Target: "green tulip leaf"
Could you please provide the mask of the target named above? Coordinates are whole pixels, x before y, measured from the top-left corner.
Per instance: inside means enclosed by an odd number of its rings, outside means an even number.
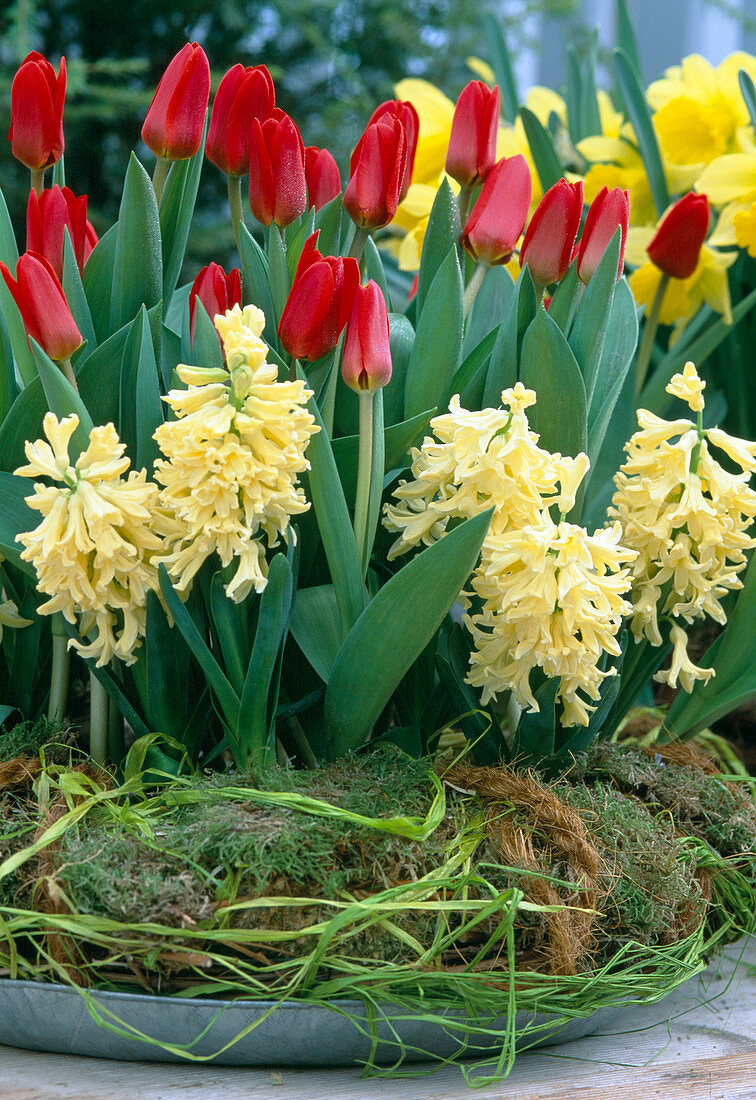
[[[596,465],[613,411],[633,362],[638,336],[638,324],[634,298],[624,277],[617,285],[607,325],[607,336],[599,362],[594,390],[588,414],[588,446],[587,451],[592,467]]]
[[[37,372],[34,358],[30,349],[26,332],[20,312],[11,293],[4,280],[0,276],[0,314],[3,318],[19,375],[24,386],[30,385],[37,376]]]
[[[424,237],[418,277],[418,283],[415,306],[417,320],[421,317],[429,293],[439,270],[447,259],[451,251],[455,251],[461,232],[460,220],[456,200],[447,179],[443,179],[435,197]]]
[[[462,352],[465,357],[480,344],[484,337],[499,326],[514,293],[515,285],[511,276],[504,266],[498,265],[490,268],[486,273],[466,320]]]
[[[500,22],[493,14],[487,12],[484,16],[485,40],[488,44],[489,56],[501,94],[500,110],[506,121],[513,124],[516,120],[519,106],[519,100],[512,63]]]
[[[7,471],[0,471],[0,555],[26,574],[36,578],[34,567],[19,557],[23,547],[15,541],[18,534],[34,530],[40,522],[39,513],[30,509],[24,499],[33,494],[33,484],[31,479],[17,476]]]
[[[406,383],[406,376],[410,361],[415,337],[415,331],[410,321],[402,314],[389,312],[390,336],[390,345],[392,364],[392,375],[384,391],[384,415],[386,425],[395,425],[404,419],[404,395]]]
[[[137,469],[145,468],[151,477],[155,459],[160,457],[160,451],[153,437],[155,430],[164,421],[163,404],[160,397],[160,384],[151,331],[146,310],[143,305],[130,327],[123,352],[120,380],[120,420],[122,436]]]
[[[206,118],[201,144],[197,153],[193,157],[172,163],[163,191],[159,211],[159,218],[162,253],[163,281],[162,299],[167,307],[176,288],[184,260],[204,159],[204,148],[208,123]]]
[[[387,310],[391,312],[391,297],[381,255],[372,237],[368,236],[365,242],[363,257],[367,279],[373,280],[380,288],[387,306]]]
[[[653,125],[651,114],[639,74],[630,58],[620,49],[615,49],[614,54],[614,66],[618,89],[627,115],[633,127],[648,181],[657,215],[660,218],[669,205],[669,195],[657,138]]]
[[[286,255],[290,281],[293,280],[305,241],[314,233],[314,213],[311,209],[307,214],[303,216],[301,224],[287,244]]]
[[[616,33],[617,45],[626,57],[639,82],[642,80],[642,67],[638,42],[630,17],[626,0],[616,0]]]
[[[342,212],[343,210],[341,193],[324,206],[315,214],[314,223],[314,229],[320,229],[320,234],[318,240],[318,249],[325,256],[337,255],[339,250],[341,235]]]
[[[161,300],[163,283],[161,240],[158,207],[151,180],[133,152],[126,173],[117,229],[110,310],[110,330],[115,331],[135,318],[143,304],[148,310]]]
[[[550,316],[561,329],[568,337],[583,289],[583,285],[579,279],[577,272],[577,260],[573,260],[568,270],[557,286],[552,297],[548,312]]]
[[[79,393],[65,377],[58,366],[32,338],[30,343],[49,410],[55,414],[59,420],[73,413],[79,417],[79,423],[71,438],[69,446],[69,454],[73,465],[81,451],[85,450],[89,444],[89,438],[93,425],[90,415]]]
[[[592,402],[607,333],[616,287],[621,243],[619,227],[604,252],[580,300],[568,340],[582,373],[588,402]]]
[[[77,372],[85,360],[97,347],[97,339],[93,322],[67,225],[64,230],[62,286],[74,320],[86,344],[77,362]]]
[[[267,249],[268,275],[276,325],[280,322],[291,288],[292,280],[284,247],[279,230],[272,222],[267,231]]]
[[[483,407],[500,407],[502,391],[515,385],[519,375],[519,357],[524,335],[536,314],[537,301],[532,279],[526,266],[515,284],[514,291],[504,314],[496,341],[492,349],[483,394]]]
[[[498,339],[501,325],[495,327],[472,349],[463,361],[455,374],[452,386],[452,393],[460,393],[462,406],[466,408],[480,408],[483,403],[483,396],[491,355]]]
[[[528,143],[542,189],[545,192],[563,176],[564,172],[550,135],[533,112],[525,107],[520,107],[520,114]]]
[[[278,351],[279,347],[276,329],[277,320],[270,289],[268,258],[244,225],[240,225],[240,250],[242,265],[243,291],[243,300],[245,304],[253,303],[264,312],[266,321],[263,337],[268,344]]]
[[[383,465],[385,470],[394,470],[409,465],[408,452],[411,447],[416,444],[424,433],[435,410],[431,409],[411,419],[387,428],[383,434],[384,442],[384,460]],[[359,435],[341,436],[332,441],[331,445],[346,499],[351,502],[355,499],[359,445]]]
[[[19,256],[15,235],[5,199],[2,191],[0,188],[0,261],[4,262],[12,274],[14,274]]]
[[[431,407],[447,408],[455,372],[459,363],[463,323],[463,282],[455,248],[452,248],[439,266],[420,316],[405,383],[405,417],[410,418]]]
[[[476,564],[492,514],[490,510],[464,522],[404,565],[375,595],[344,641],[334,663],[324,702],[324,715],[330,739],[330,754],[334,758],[359,748],[368,738],[375,723],[399,682],[432,639]]]
[[[111,300],[115,259],[118,240],[118,223],[107,230],[99,240],[86,262],[82,280],[98,342],[102,343],[112,334],[111,323]]]
[[[520,379],[525,386],[535,391],[537,398],[535,405],[528,409],[528,419],[532,430],[539,434],[539,445],[547,450],[574,457],[587,449],[587,414],[585,388],[579,367],[564,335],[543,307],[539,309],[523,340]]]

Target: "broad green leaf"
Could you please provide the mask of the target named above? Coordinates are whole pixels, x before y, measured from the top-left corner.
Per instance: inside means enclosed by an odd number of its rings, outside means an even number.
[[[611,416],[628,372],[632,366],[638,337],[638,324],[634,298],[624,277],[617,285],[607,326],[607,336],[599,362],[594,390],[588,414],[588,454],[592,467],[596,464]]]
[[[93,322],[67,226],[64,229],[63,262],[63,272],[62,285],[71,313],[86,344],[77,362],[77,374],[85,360],[96,348],[98,343]]]
[[[569,336],[570,329],[583,291],[583,285],[579,279],[577,272],[577,260],[573,260],[565,275],[559,283],[552,297],[548,312],[550,316],[559,326],[565,335]]]
[[[399,468],[408,464],[407,452],[423,435],[435,410],[430,409],[411,419],[387,428],[383,434],[384,440],[384,467],[386,471]],[[334,439],[331,445],[346,499],[352,503],[356,491],[359,435],[350,435]]]
[[[635,381],[632,356],[619,393],[615,401],[604,432],[604,436],[586,479],[585,501],[581,515],[581,523],[590,530],[602,527],[607,519],[606,511],[615,491],[614,477],[625,457],[624,446],[637,426],[635,411]]]
[[[324,206],[315,214],[314,223],[314,228],[321,230],[318,239],[318,248],[323,255],[337,255],[340,241],[342,216],[342,198],[341,193]]]
[[[452,248],[441,263],[428,293],[418,324],[405,384],[405,418],[412,417],[430,407],[445,408],[449,399],[453,377],[459,363],[463,324],[463,282],[455,248]]]
[[[82,280],[98,342],[103,343],[113,332],[110,325],[113,276],[119,225],[115,224],[108,229],[99,240],[86,262]]]
[[[580,107],[580,124],[583,131],[583,136],[602,135],[602,127],[598,104],[593,57],[589,54],[582,80]]]
[[[462,351],[462,355],[466,356],[477,347],[486,335],[499,326],[514,292],[514,281],[504,266],[493,266],[487,272],[466,320]]]
[[[77,377],[77,381],[82,398],[89,411],[94,423],[101,424],[113,422],[121,435],[120,412],[120,379],[123,350],[132,325],[128,324],[106,339],[87,359]],[[159,319],[159,307],[155,307],[149,314],[151,328]]]
[[[24,443],[41,437],[43,417],[48,410],[47,400],[40,379],[37,377],[18,394],[0,428],[0,465],[2,469],[11,472],[25,462]]]
[[[302,216],[300,225],[287,241],[286,254],[290,281],[293,281],[296,270],[304,243],[314,233],[314,211],[310,210],[307,214]],[[292,226],[289,230],[293,230],[296,226]]]
[[[35,362],[31,352],[20,312],[4,280],[0,277],[0,313],[4,320],[17,369],[24,387],[30,385],[37,376]]]
[[[342,640],[338,608],[333,584],[297,589],[294,601],[289,629],[300,648],[320,678],[327,683]]]
[[[484,407],[499,407],[503,390],[516,384],[519,374],[519,357],[524,335],[536,314],[536,297],[532,279],[526,266],[515,284],[514,291],[507,308],[500,327],[498,336],[491,353],[483,396]]]
[[[390,344],[392,363],[392,373],[390,381],[384,389],[384,415],[386,425],[395,425],[404,419],[404,396],[407,372],[415,338],[415,329],[403,314],[389,313],[390,333]]]
[[[660,218],[669,205],[669,196],[656,134],[654,130],[650,111],[641,82],[640,78],[628,56],[620,49],[615,49],[614,54],[614,66],[618,87],[627,116],[632,124],[647,177],[657,215]]]
[[[80,395],[63,374],[57,364],[52,361],[38,344],[32,339],[30,343],[49,409],[60,419],[74,413],[79,417],[79,423],[71,438],[69,446],[69,454],[73,464],[81,451],[85,450],[89,444],[89,435],[93,427],[93,422]]]
[[[575,146],[582,138],[589,136],[584,132],[581,122],[582,76],[576,50],[573,46],[568,46],[566,54],[567,66],[565,97],[567,116],[568,129],[571,141]]]
[[[178,630],[171,628],[156,593],[149,591],[146,600],[146,626],[144,642],[145,678],[147,692],[146,709],[152,729],[179,739],[184,735],[187,719],[187,711],[189,663],[189,653]],[[182,684],[182,691],[172,691],[168,688],[172,684]]]
[[[194,339],[188,356],[182,356],[183,362],[211,368],[224,368],[223,353],[218,331],[201,301],[197,298],[195,302],[195,328]],[[188,340],[190,329],[189,310],[185,315],[186,335]]]
[[[267,231],[267,254],[270,289],[276,326],[280,320],[287,301],[292,281],[284,248],[280,233],[276,225],[272,222]]]
[[[15,376],[15,367],[12,349],[4,319],[0,313],[0,425],[3,422],[10,408],[18,394],[18,387]]]
[[[16,265],[19,257],[17,245],[13,228],[4,196],[0,188],[0,261],[4,262],[11,272],[15,273]]]
[[[418,285],[416,297],[416,318],[420,318],[432,286],[439,270],[447,259],[451,250],[456,251],[456,246],[461,230],[459,215],[456,200],[447,179],[444,179],[436,193],[424,238],[418,278]]]
[[[18,477],[4,470],[0,474],[0,555],[28,575],[36,577],[34,567],[19,558],[23,547],[15,541],[18,534],[34,530],[40,522],[40,514],[26,506],[25,499],[33,493],[33,479]]]
[[[280,553],[275,555],[270,564],[266,586],[262,594],[256,634],[242,693],[239,718],[239,739],[242,753],[259,760],[264,758],[265,751],[273,748],[269,743],[269,693],[279,652],[287,634],[294,587],[291,567],[285,555]]]
[[[486,13],[484,17],[485,39],[488,45],[489,57],[501,94],[501,113],[507,122],[512,123],[516,121],[519,104],[519,99],[516,86],[514,72],[506,42],[499,20],[492,13]]]
[[[248,304],[253,303],[265,313],[266,322],[263,335],[266,342],[277,351],[279,347],[276,329],[277,321],[270,287],[268,258],[243,224],[240,228],[240,246],[243,281],[243,303]]]
[[[223,659],[224,668],[234,690],[241,697],[244,686],[248,660],[248,647],[245,627],[242,622],[242,614],[246,619],[246,605],[236,605],[225,593],[222,573],[218,571],[213,575],[210,587],[210,608]]]
[[[157,444],[153,437],[154,432],[164,419],[160,390],[157,364],[146,309],[142,306],[130,327],[123,351],[120,385],[121,405],[120,418],[122,437],[127,446],[136,468],[146,468],[150,477],[154,461],[160,454]]]
[[[134,319],[143,304],[148,310],[161,300],[163,280],[160,226],[157,202],[150,177],[132,152],[126,174],[117,227],[110,314],[110,327],[113,332]]]
[[[488,368],[492,352],[496,344],[500,330],[499,325],[488,333],[470,352],[463,361],[455,374],[452,386],[452,393],[459,393],[461,397],[461,405],[466,408],[478,408],[482,406]]]
[[[607,247],[580,300],[568,340],[582,373],[588,404],[592,401],[603,350],[616,287],[620,245],[620,230],[618,229]]]
[[[642,68],[637,38],[630,18],[626,0],[616,0],[616,35],[618,47],[625,55],[639,82],[642,82]]]
[[[403,676],[429,643],[475,566],[492,514],[490,510],[464,522],[402,567],[377,593],[347,636],[335,660],[325,697],[324,712],[330,736],[330,755],[335,758],[357,749],[366,741],[377,719]]]
[[[587,434],[587,415],[585,389],[581,372],[564,335],[542,307],[524,336],[522,349],[520,379],[525,386],[536,391],[537,401],[527,412],[531,429],[540,435],[540,446],[550,451],[573,457],[586,450]]]
[[[200,149],[193,157],[173,163],[163,190],[159,211],[163,275],[162,299],[167,307],[175,290],[182,268],[204,160],[204,148],[208,122],[206,118]]]
[[[534,694],[540,709],[535,712],[523,712],[519,721],[515,737],[515,757],[524,763],[541,761],[554,751],[557,723],[556,698],[561,682],[558,677],[544,682]]]
[[[363,257],[367,279],[372,279],[380,288],[387,306],[387,310],[392,311],[391,298],[381,255],[372,237],[368,236],[365,242]]]
[[[525,107],[520,107],[520,114],[528,143],[534,162],[541,186],[544,192],[556,183],[563,175],[563,169],[550,135],[532,111]]]

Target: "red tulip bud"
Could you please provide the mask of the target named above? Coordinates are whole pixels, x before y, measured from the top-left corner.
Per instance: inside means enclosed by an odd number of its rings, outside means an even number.
[[[241,304],[241,288],[240,273],[238,269],[232,269],[227,275],[221,265],[214,262],[201,269],[194,281],[189,295],[190,328],[191,340],[194,340],[196,320],[196,302],[198,298],[212,320],[219,314],[224,314],[236,304]]]
[[[183,47],[171,61],[159,83],[143,125],[141,135],[144,142],[157,157],[173,161],[187,159],[197,153],[201,143],[210,89],[210,72],[208,60],[202,48],[195,42]]]
[[[208,159],[227,175],[239,177],[248,174],[250,158],[250,130],[252,119],[256,118],[262,121],[269,117],[275,105],[275,90],[271,76],[264,65],[245,68],[240,64],[236,64],[223,76],[214,100],[205,151]]]
[[[8,137],[12,144],[13,155],[30,170],[41,170],[53,165],[63,156],[64,142],[62,119],[66,87],[66,60],[62,56],[57,76],[51,64],[39,52],[33,51],[23,61],[14,78],[11,90],[11,124]]]
[[[532,193],[532,181],[527,162],[521,154],[508,158],[503,158],[497,162],[489,174],[462,233],[461,239],[464,247],[475,260],[491,264],[506,264],[511,257],[523,229],[530,205]]]
[[[579,226],[583,205],[583,185],[581,180],[572,185],[562,178],[548,190],[539,204],[526,230],[520,252],[520,265],[527,263],[534,282],[542,287],[560,281],[570,264],[572,251]]]
[[[579,277],[584,283],[588,283],[618,227],[621,229],[621,243],[617,279],[621,277],[624,264],[624,253],[629,221],[629,195],[627,191],[617,188],[609,190],[604,186],[593,201],[588,211],[578,252],[578,264],[577,269]]]
[[[44,256],[31,252],[26,252],[19,259],[14,280],[5,264],[0,261],[0,272],[13,297],[20,312],[27,335],[35,340],[54,361],[67,360],[82,343],[82,337],[73,319],[60,282],[52,267]]]
[[[391,378],[392,368],[389,321],[385,300],[379,286],[371,279],[366,285],[358,287],[351,313],[347,326],[341,370],[344,383],[357,392],[366,391],[373,392],[385,386]]]
[[[375,110],[369,121],[368,126],[379,121],[394,118],[398,119],[404,127],[406,142],[406,157],[403,176],[400,186],[399,197],[399,202],[403,201],[409,189],[414,165],[419,134],[419,118],[415,107],[409,102],[397,100],[389,100],[379,105]]]
[[[344,195],[343,204],[349,215],[356,224],[368,229],[380,228],[392,220],[400,200],[407,165],[407,136],[403,123],[396,116],[385,115],[377,122],[369,124],[354,151],[350,161],[350,179]]]
[[[701,249],[708,231],[709,221],[709,205],[707,195],[691,193],[685,195],[668,210],[647,249],[650,260],[666,275],[679,279],[689,278],[696,269]]]
[[[445,167],[447,173],[465,187],[472,187],[486,179],[496,160],[496,148],[499,118],[499,86],[490,89],[484,82],[471,81],[460,94],[454,112]]]
[[[268,119],[261,123],[258,119],[253,119],[250,137],[249,192],[250,206],[255,217],[264,225],[274,223],[282,229],[295,221],[307,208],[304,148],[298,128],[290,117],[276,108]]]
[[[320,358],[334,348],[350,314],[359,283],[359,266],[355,258],[325,257],[317,250],[318,230],[304,243],[290,293],[279,324],[278,334],[287,352],[295,358],[313,360]]]
[[[305,147],[305,173],[307,185],[309,206],[317,211],[341,193],[341,181],[338,166],[332,154],[326,149],[320,149],[314,146]]]
[[[79,271],[83,271],[85,261],[92,249],[87,249],[87,196],[76,197],[69,188],[55,185],[51,189],[46,189],[38,196],[33,188],[30,193],[27,209],[27,250],[42,254],[54,269],[58,278],[62,280],[64,229],[68,229]]]

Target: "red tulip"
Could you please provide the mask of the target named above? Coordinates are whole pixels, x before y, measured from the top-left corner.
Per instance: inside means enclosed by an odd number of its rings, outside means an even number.
[[[624,264],[624,253],[629,221],[629,195],[627,191],[617,188],[609,190],[604,186],[593,201],[588,211],[578,252],[578,264],[577,269],[580,279],[587,284],[600,261],[602,256],[618,227],[621,229],[621,242],[617,279],[621,276]]]
[[[485,180],[496,162],[496,148],[499,118],[499,86],[490,89],[484,82],[471,81],[460,94],[454,112],[445,167],[446,172],[463,186],[470,188]]]
[[[461,235],[462,244],[474,259],[489,264],[504,264],[508,262],[516,246],[526,220],[532,194],[532,180],[526,160],[521,154],[508,158],[502,158],[491,170]]]
[[[278,334],[287,352],[295,358],[313,360],[320,358],[334,348],[351,312],[360,279],[358,262],[353,258],[325,257],[317,250],[318,230],[304,244],[291,289],[278,329]]]
[[[304,147],[298,128],[290,117],[276,108],[264,122],[253,119],[250,137],[249,190],[250,206],[255,217],[264,225],[274,223],[283,229],[294,221],[307,209],[307,194]]]
[[[33,51],[23,61],[14,78],[11,90],[11,124],[8,137],[12,144],[12,154],[30,170],[42,170],[55,164],[63,156],[64,142],[62,119],[66,87],[66,60],[62,56],[57,76],[51,64],[39,52]]]
[[[18,260],[15,281],[5,263],[0,262],[0,272],[13,297],[21,315],[27,335],[35,340],[54,361],[67,360],[82,343],[82,337],[71,314],[60,282],[52,267],[44,256],[31,252],[26,252]]]
[[[385,386],[391,378],[392,367],[389,320],[384,296],[376,283],[371,280],[365,285],[358,287],[347,326],[341,370],[344,383],[357,392],[365,391],[373,392]]]
[[[157,157],[172,161],[186,159],[197,153],[201,143],[210,89],[210,72],[208,60],[202,48],[194,42],[184,46],[171,61],[159,83],[143,125],[141,135],[144,142]]]
[[[223,76],[214,100],[205,151],[208,159],[227,175],[239,177],[248,174],[250,158],[250,130],[252,119],[256,118],[262,121],[270,115],[275,105],[275,90],[271,76],[264,65],[245,68],[240,64],[236,64]]]
[[[419,134],[419,118],[415,107],[409,102],[397,100],[389,100],[379,105],[375,110],[369,121],[368,126],[382,120],[397,118],[404,126],[406,141],[406,158],[404,166],[404,171],[399,194],[399,202],[404,201],[410,185],[416,153]]]
[[[193,343],[196,321],[196,300],[200,300],[212,321],[217,314],[224,314],[236,304],[241,304],[241,283],[239,269],[232,269],[227,275],[221,265],[214,262],[200,270],[190,290],[189,305],[191,339]]]
[[[62,280],[64,229],[68,229],[79,271],[83,271],[84,264],[93,246],[88,247],[87,197],[74,195],[69,188],[55,185],[51,188],[43,190],[38,198],[35,188],[31,190],[27,208],[27,250],[42,254],[54,269],[58,278]],[[95,232],[89,225],[89,233]]]
[[[685,195],[668,210],[647,250],[650,259],[664,274],[677,279],[688,279],[696,269],[701,249],[707,235],[709,223],[709,205],[707,195],[691,193]]]
[[[520,265],[527,263],[534,282],[542,287],[560,281],[569,266],[583,207],[583,185],[581,180],[572,185],[562,178],[548,190],[539,204],[526,230],[520,252]]]
[[[407,165],[407,135],[404,125],[396,116],[386,115],[368,126],[353,153],[350,162],[350,179],[344,195],[343,204],[349,215],[356,224],[368,229],[380,228],[392,220],[400,201]]]
[[[311,146],[305,148],[305,173],[307,185],[309,206],[317,211],[341,193],[341,181],[338,166],[333,156],[328,150]]]

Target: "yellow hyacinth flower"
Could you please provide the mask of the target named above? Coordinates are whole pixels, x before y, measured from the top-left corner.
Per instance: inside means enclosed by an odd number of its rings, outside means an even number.
[[[695,668],[686,656],[679,619],[689,624],[707,615],[722,624],[726,619],[720,600],[728,590],[743,587],[738,575],[746,565],[745,551],[756,544],[746,531],[756,513],[756,493],[747,484],[756,466],[756,444],[737,439],[718,429],[702,429],[703,384],[690,362],[682,373],[674,376],[666,391],[685,400],[698,415],[697,425],[686,418],[668,422],[641,408],[637,413],[639,428],[626,446],[628,457],[615,478],[616,490],[609,513],[621,522],[625,544],[639,552],[632,568],[633,633],[637,640],[644,636],[655,646],[663,643],[658,619],[666,616],[677,630],[670,635],[674,648],[671,669],[657,674],[657,679],[676,687],[678,680],[685,686],[713,675],[713,670]],[[713,457],[711,446],[723,451],[742,472],[732,474]]]
[[[617,673],[615,668],[604,671],[598,666],[605,654],[618,656],[621,652],[617,637],[623,619],[632,609],[625,597],[630,587],[628,564],[637,554],[620,543],[622,533],[619,524],[590,536],[585,529],[564,521],[557,524],[544,515],[540,523],[503,535],[490,535],[485,539],[481,563],[472,578],[472,589],[483,603],[481,612],[464,617],[475,643],[467,682],[481,688],[483,705],[503,690],[510,690],[519,704],[531,712],[540,709],[529,685],[530,672],[538,666],[548,678],[560,680],[557,696],[563,704],[562,725],[588,725],[604,679]]]
[[[33,495],[25,499],[29,507],[42,513],[43,520],[34,530],[17,536],[25,548],[20,557],[35,566],[39,591],[50,598],[38,608],[41,614],[61,613],[68,622],[75,625],[80,615],[79,632],[90,639],[88,643],[68,642],[100,667],[117,657],[128,665],[136,660],[134,650],[145,630],[147,592],[159,590],[154,556],[162,547],[157,486],[147,480],[145,470],[127,472],[130,463],[112,423],[91,430],[89,445],[72,464],[68,452],[71,439],[80,421],[74,413],[60,421],[53,413],[47,413],[42,424],[47,441],[26,442],[25,449],[28,464],[16,470],[17,476],[46,478],[48,482],[35,483]]]
[[[302,381],[277,381],[277,367],[266,362],[267,347],[260,337],[265,323],[263,313],[254,306],[236,307],[214,320],[224,345],[227,371],[179,366],[177,372],[187,389],[174,389],[164,398],[177,417],[160,426],[154,435],[165,458],[155,462],[156,480],[162,485],[161,500],[174,525],[167,539],[168,553],[160,556],[179,591],[186,591],[203,562],[215,552],[223,566],[235,565],[235,574],[226,586],[226,595],[238,603],[253,589],[260,593],[268,582],[263,534],[268,548],[277,544],[280,537],[288,538],[290,517],[309,508],[296,476],[310,466],[303,454],[312,435],[319,430],[305,405],[311,394]]]

